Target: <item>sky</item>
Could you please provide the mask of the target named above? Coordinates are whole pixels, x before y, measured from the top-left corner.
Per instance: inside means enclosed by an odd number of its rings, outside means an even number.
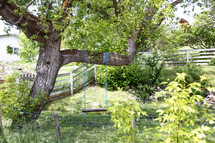
[[[186,14],[184,14],[184,8],[182,8],[179,6],[178,5],[177,10],[175,13],[175,16],[180,18],[184,18],[186,20],[191,24],[194,22],[194,13],[198,14],[203,11],[199,6],[195,6],[195,9],[193,13],[191,10],[192,10],[192,6],[190,6],[185,9],[186,11],[190,10],[192,12],[188,15]],[[2,23],[4,22],[0,20],[0,35],[3,35],[7,33],[4,32],[4,28],[7,27],[7,26]],[[19,32],[19,31],[15,29],[17,28],[12,28],[10,32],[10,34],[18,34]]]

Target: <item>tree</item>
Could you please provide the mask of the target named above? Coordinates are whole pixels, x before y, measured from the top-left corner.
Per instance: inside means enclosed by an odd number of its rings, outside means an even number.
[[[186,22],[181,24],[181,27],[182,28],[173,30],[173,31],[170,37],[166,37],[165,39],[167,39],[167,43],[172,43],[176,47],[185,46],[189,46],[189,47],[194,49],[198,48],[205,49],[214,48],[215,46],[215,30],[214,26],[215,22],[215,16],[214,7],[212,4],[212,7],[206,11],[204,11],[197,15],[193,24],[191,25],[189,25],[189,21]]]
[[[44,92],[48,98],[53,89],[59,69],[63,66],[71,62],[82,62],[84,57],[86,63],[104,64],[105,60],[105,52],[107,52],[108,60],[107,61],[108,65],[119,66],[131,63],[137,50],[144,42],[160,25],[164,21],[166,17],[171,17],[175,6],[186,1],[178,0],[173,1],[157,0],[132,0],[134,1],[125,0],[72,0],[0,0],[0,15],[5,22],[14,25],[24,33],[29,39],[33,39],[40,43],[39,56],[36,69],[37,75],[31,90],[28,96],[32,98],[37,98],[38,91]],[[46,102],[45,98],[41,102],[39,108],[35,109],[33,113],[38,114],[30,116],[29,120],[37,119]],[[62,39],[66,39],[67,43],[71,49],[63,50],[60,49]],[[196,2],[197,0],[192,1]]]

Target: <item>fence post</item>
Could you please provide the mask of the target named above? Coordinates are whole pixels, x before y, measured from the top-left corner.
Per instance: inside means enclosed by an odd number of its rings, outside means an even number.
[[[58,114],[56,113],[54,113],[54,117],[55,121],[56,129],[58,141],[60,142],[60,127],[58,118]]]
[[[0,107],[0,134],[3,133],[3,126],[2,122],[1,109],[1,104]]]
[[[187,64],[189,61],[189,52],[190,51],[186,50],[186,54]]]
[[[94,64],[94,75],[95,73],[94,77],[96,78],[96,73],[97,67],[96,66],[98,65]]]
[[[73,72],[74,71],[70,72],[70,94],[73,95]]]

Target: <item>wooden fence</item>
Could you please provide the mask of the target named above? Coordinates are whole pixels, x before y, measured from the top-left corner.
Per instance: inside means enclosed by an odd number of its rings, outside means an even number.
[[[49,98],[50,100],[54,100],[65,96],[67,95],[71,95],[84,87],[84,76],[85,78],[85,83],[86,85],[93,81],[95,76],[96,70],[96,65],[86,64],[84,65],[86,66],[81,66],[69,73],[58,74],[54,88]],[[30,74],[23,74],[19,76],[21,77],[17,79],[17,81],[22,80],[29,80],[31,85],[32,85],[35,78],[36,78],[36,74],[32,74],[28,73]]]
[[[169,65],[184,65],[187,63],[194,63],[198,65],[208,65],[208,64],[211,60],[211,59],[215,58],[215,49],[193,49],[189,50],[180,50],[177,52],[162,52],[158,53],[158,57],[161,63],[162,61],[165,63]],[[152,52],[139,52],[137,58],[136,63],[145,64],[148,59],[153,56]]]

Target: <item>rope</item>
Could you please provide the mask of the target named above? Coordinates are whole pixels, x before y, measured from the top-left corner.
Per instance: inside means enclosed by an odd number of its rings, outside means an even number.
[[[106,64],[106,97],[105,104],[105,108],[107,108],[107,72],[108,68],[107,64],[108,64],[107,60],[108,56],[106,52],[105,55],[105,63],[103,64]],[[107,110],[105,113],[105,116],[107,116]]]
[[[85,62],[84,64],[85,60],[85,54],[86,54],[84,50],[83,53],[83,63],[84,77],[84,105],[86,110],[86,97],[85,84]],[[84,113],[84,119],[85,117],[85,111]]]

